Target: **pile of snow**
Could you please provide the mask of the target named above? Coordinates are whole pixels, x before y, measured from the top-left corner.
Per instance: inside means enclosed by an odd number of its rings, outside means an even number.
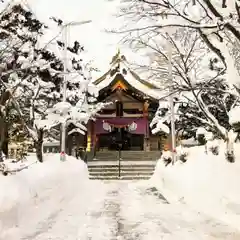
[[[197,146],[199,144],[198,141],[193,138],[188,138],[190,139],[182,140],[181,139],[181,144],[184,146]]]
[[[232,124],[236,124],[240,122],[240,110],[239,106],[236,107],[231,109],[228,114],[229,116],[229,123]]]
[[[27,224],[32,224],[26,229],[36,229],[39,219],[45,219],[51,216],[55,212],[61,210],[61,203],[73,198],[76,191],[81,191],[88,181],[88,172],[87,167],[84,162],[69,156],[67,157],[67,161],[61,163],[59,154],[49,154],[45,156],[44,164],[38,162],[19,172],[14,175],[4,176],[0,175],[0,239],[12,239],[11,236],[16,235],[16,231],[18,231],[19,236],[27,234],[24,227],[25,217],[30,216],[31,222]],[[29,157],[29,162],[35,162],[35,157]],[[38,213],[41,212],[41,217]],[[39,207],[43,209],[40,211]]]
[[[240,175],[240,162],[238,162],[240,155],[239,146],[235,146],[236,152],[236,163],[230,163],[225,160],[224,150],[225,146],[221,142],[219,149],[219,155],[214,155],[209,152],[206,154],[204,146],[201,146],[185,149],[188,154],[187,162],[177,161],[174,165],[170,164],[166,166],[161,158],[158,162],[154,174],[151,181],[167,199],[170,203],[182,202],[183,204],[187,204],[193,208],[219,219],[235,227],[239,228],[240,214],[240,193],[239,189]]]

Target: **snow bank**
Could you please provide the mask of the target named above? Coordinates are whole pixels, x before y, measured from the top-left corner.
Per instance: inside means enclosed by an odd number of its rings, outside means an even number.
[[[88,180],[88,172],[87,167],[84,162],[69,156],[65,162],[61,162],[59,154],[49,154],[45,156],[45,162],[32,164],[29,168],[17,173],[18,174],[5,177],[0,175],[0,239],[5,238],[12,239],[11,236],[16,235],[16,231],[21,231],[19,236],[23,234],[24,228],[19,226],[24,226],[28,215],[31,220],[29,223],[35,229],[39,218],[46,219],[61,208],[61,202],[68,201],[73,197],[76,191],[80,191]],[[29,161],[35,160],[34,157],[30,157]],[[38,214],[35,221],[35,214],[38,213]],[[42,211],[38,210],[42,207]],[[41,216],[39,216],[39,212],[41,212]],[[27,233],[24,232],[25,236]]]
[[[234,148],[238,150],[236,153],[236,163],[230,163],[225,160],[224,152],[225,146],[220,143],[220,153],[216,156],[210,153],[206,154],[203,146],[194,147],[187,149],[188,155],[188,160],[185,164],[178,160],[175,165],[169,164],[166,168],[161,158],[158,162],[153,176],[151,181],[171,203],[182,201],[180,202],[187,204],[200,211],[217,218],[228,224],[234,225],[234,227],[240,228],[238,223],[240,220],[240,189],[239,185],[240,179],[240,162],[238,162],[240,155],[239,145]]]
[[[232,124],[236,124],[240,122],[240,110],[239,106],[236,106],[236,107],[230,110],[228,114],[229,118],[229,123]]]

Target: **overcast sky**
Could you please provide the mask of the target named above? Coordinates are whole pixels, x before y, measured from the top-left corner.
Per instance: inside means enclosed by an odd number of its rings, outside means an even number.
[[[106,34],[105,29],[109,29],[113,27],[116,27],[119,22],[113,14],[116,14],[119,8],[118,0],[112,1],[110,2],[106,0],[36,0],[28,0],[35,14],[42,20],[48,20],[49,16],[57,16],[67,22],[73,21],[92,20],[92,23],[80,26],[71,27],[71,39],[78,39],[84,45],[89,57],[94,59],[95,64],[103,74],[107,69],[112,57],[116,52],[119,46],[120,46],[124,53],[128,55],[129,50],[123,49],[123,46],[118,45],[121,36],[107,33]]]

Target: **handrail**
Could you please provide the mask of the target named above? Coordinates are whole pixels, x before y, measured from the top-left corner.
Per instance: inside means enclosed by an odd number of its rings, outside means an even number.
[[[122,155],[121,153],[123,152],[121,152],[122,146],[122,144],[119,144],[119,149],[118,147],[119,151],[118,149],[118,156],[119,154],[118,158],[119,156],[118,163],[118,176],[120,179],[121,175],[121,161],[122,157],[121,159]]]

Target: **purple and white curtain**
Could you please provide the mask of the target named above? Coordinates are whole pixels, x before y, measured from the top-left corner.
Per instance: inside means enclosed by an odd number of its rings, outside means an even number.
[[[120,128],[128,128],[128,131],[132,133],[133,134],[142,134],[146,135],[148,132],[148,120],[145,118],[122,118],[118,117],[116,118],[100,118],[95,121],[95,133],[98,134],[105,134],[111,132],[113,127]]]

